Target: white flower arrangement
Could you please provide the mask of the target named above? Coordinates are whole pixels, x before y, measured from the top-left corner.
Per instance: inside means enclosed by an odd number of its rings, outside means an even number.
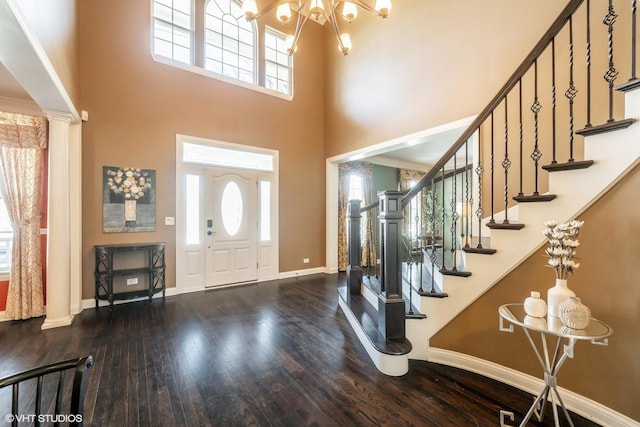
[[[107,170],[108,179],[107,184],[113,193],[117,195],[122,195],[127,200],[138,200],[145,196],[151,188],[151,184],[149,174],[140,169],[128,168],[119,168],[116,170]]]
[[[555,271],[556,278],[561,279],[566,279],[575,269],[579,268],[580,264],[574,261],[576,248],[579,246],[578,237],[580,230],[584,223],[584,221],[573,220],[567,223],[558,224],[555,220],[544,222],[545,228],[543,233],[549,242],[549,247],[544,251],[549,258],[548,263]]]

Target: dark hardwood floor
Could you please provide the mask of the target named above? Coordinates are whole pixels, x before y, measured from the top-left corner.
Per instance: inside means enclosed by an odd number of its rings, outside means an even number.
[[[0,377],[47,363],[92,354],[96,361],[89,374],[84,417],[86,425],[103,426],[305,426],[359,426],[380,425],[405,426],[497,426],[500,409],[514,409],[518,423],[532,401],[532,396],[498,382],[457,369],[426,362],[411,361],[409,375],[390,378],[377,371],[338,307],[336,289],[343,275],[315,275],[246,286],[167,297],[166,301],[140,302],[117,305],[111,313],[105,308],[84,310],[70,327],[41,331],[42,319],[0,323]],[[0,395],[0,424],[8,412],[9,392],[5,389]],[[596,425],[574,415],[575,426]]]

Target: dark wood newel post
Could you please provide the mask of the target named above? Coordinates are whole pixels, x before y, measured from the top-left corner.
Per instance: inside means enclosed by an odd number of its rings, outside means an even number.
[[[347,281],[349,288],[349,294],[360,294],[361,290],[361,285],[363,274],[361,267],[361,215],[360,210],[361,200],[350,200],[348,203],[348,252]]]
[[[402,276],[400,256],[401,234],[401,228],[403,217],[401,206],[402,193],[397,191],[387,191],[379,195],[380,218],[381,266],[381,291],[378,301],[378,330],[387,339],[398,339],[405,338],[405,304],[402,298]]]

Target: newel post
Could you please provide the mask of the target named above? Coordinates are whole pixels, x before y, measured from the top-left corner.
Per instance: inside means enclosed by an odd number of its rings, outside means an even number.
[[[394,339],[405,338],[405,305],[402,295],[402,274],[400,257],[401,229],[403,218],[401,207],[401,201],[402,193],[397,191],[387,191],[379,195],[381,258],[381,292],[378,298],[378,330],[387,339]]]
[[[361,225],[360,200],[349,200],[348,205],[348,228],[347,232],[348,244],[348,252],[347,281],[349,288],[349,294],[357,295],[361,293],[361,285],[363,274],[361,267]]]

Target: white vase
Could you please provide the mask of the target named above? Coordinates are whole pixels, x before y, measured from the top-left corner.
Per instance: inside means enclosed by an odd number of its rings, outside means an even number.
[[[561,304],[558,309],[559,317],[564,325],[572,329],[578,329],[580,330],[586,328],[590,322],[591,318],[591,312],[589,308],[581,302],[580,298],[575,297],[571,297]]]
[[[547,313],[547,306],[545,301],[540,298],[540,293],[535,291],[531,291],[531,296],[526,298],[524,302],[524,307],[525,313],[529,316],[540,318],[545,317]]]
[[[577,295],[567,287],[567,279],[556,279],[555,286],[549,289],[547,293],[547,299],[548,315],[555,317],[559,317],[558,310],[559,305],[571,297],[575,297]]]
[[[137,202],[138,201],[129,199],[124,201],[124,208],[125,206],[124,213],[125,221],[136,221],[136,208]]]

